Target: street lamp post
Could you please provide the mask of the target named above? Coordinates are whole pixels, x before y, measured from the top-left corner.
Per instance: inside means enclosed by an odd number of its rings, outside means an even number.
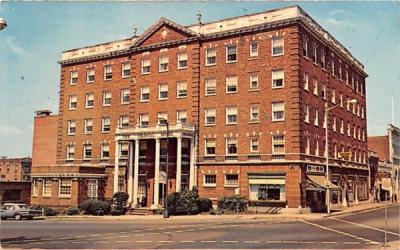
[[[7,23],[5,19],[4,18],[0,18],[0,31],[6,28],[7,27]]]
[[[167,148],[166,153],[166,181],[165,196],[164,201],[165,199],[165,205],[164,218],[169,218],[168,209],[168,184],[169,186],[168,177],[168,172],[169,158],[168,154],[169,138],[169,124],[167,120],[163,118],[160,118],[159,120],[160,124],[163,123],[165,123],[167,130],[167,140],[166,144]]]
[[[325,127],[325,143],[326,171],[326,201],[327,213],[329,214],[331,213],[330,204],[330,189],[329,191],[330,186],[329,165],[329,146],[328,119],[328,114],[330,110],[332,110],[340,105],[341,104],[337,104],[333,106],[329,107],[328,104],[328,99],[325,103],[325,115],[324,119]],[[353,105],[357,103],[357,99],[353,99],[346,102],[344,103],[349,103],[353,104]]]

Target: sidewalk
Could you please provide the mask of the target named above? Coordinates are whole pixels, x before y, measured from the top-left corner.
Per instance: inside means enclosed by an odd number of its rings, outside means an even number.
[[[311,220],[340,215],[381,208],[384,207],[385,203],[368,203],[341,209],[341,210],[330,214],[322,213],[316,213],[298,214],[294,213],[276,214],[265,214],[261,213],[255,214],[240,214],[218,215],[201,214],[197,215],[172,216],[165,220],[172,221],[205,221],[216,220],[220,221],[227,220],[231,221],[234,220],[240,220],[244,221],[249,220],[263,219],[278,220],[285,220],[296,219]],[[46,217],[43,218],[50,220],[91,220],[124,221],[151,221],[164,220],[162,215],[133,215],[111,216],[110,215],[102,216],[80,215],[72,216],[60,215],[62,216]],[[390,202],[386,203],[388,207],[397,205]]]

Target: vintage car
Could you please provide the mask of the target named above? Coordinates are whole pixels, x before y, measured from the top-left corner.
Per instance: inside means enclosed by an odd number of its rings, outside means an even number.
[[[36,216],[38,216],[42,215],[42,211],[40,210],[33,209],[29,208],[29,206],[25,204],[11,203],[6,203],[1,207],[0,211],[0,215],[2,220],[10,218],[14,218],[16,220],[21,220],[22,218],[31,219]]]

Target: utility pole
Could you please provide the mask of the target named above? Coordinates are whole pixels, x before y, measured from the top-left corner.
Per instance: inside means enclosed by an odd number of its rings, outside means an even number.
[[[385,194],[385,231],[384,238],[385,236],[384,241],[384,248],[388,247],[387,246],[387,191]]]

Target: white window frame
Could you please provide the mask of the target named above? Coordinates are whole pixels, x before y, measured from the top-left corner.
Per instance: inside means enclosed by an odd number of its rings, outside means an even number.
[[[150,74],[151,72],[151,60],[149,59],[142,59],[141,62],[141,74],[143,75]],[[148,67],[148,72],[147,70]]]
[[[309,124],[310,123],[310,119],[309,106],[306,104],[304,104],[304,111],[305,115],[304,122]]]
[[[272,87],[272,89],[284,88],[285,84],[284,78],[284,69],[276,69],[271,71],[271,75],[272,83],[271,81]],[[278,80],[282,80],[282,85],[280,86],[276,85],[276,81]]]
[[[250,90],[258,90],[259,88],[259,77],[257,73],[254,73],[249,75],[249,86]],[[255,83],[254,87],[253,84],[253,83]]]
[[[87,118],[85,119],[84,120],[84,134],[92,134],[93,132],[93,119],[91,118]],[[88,127],[91,127],[91,131],[88,131]]]
[[[120,94],[120,104],[129,104],[130,102],[130,90],[128,89],[121,89]]]
[[[112,65],[105,65],[103,68],[103,77],[104,81],[110,81],[112,80],[113,70]]]
[[[169,88],[168,84],[159,84],[158,87],[158,100],[168,100],[168,96]],[[161,95],[162,93],[166,93],[166,97],[162,97]]]
[[[309,91],[309,76],[307,72],[304,72],[303,77],[304,85],[304,89],[307,91]]]
[[[205,143],[204,149],[205,153],[204,151],[205,156],[215,156],[216,148],[216,139],[214,138],[206,138],[204,142]],[[211,146],[213,145],[214,147],[214,154],[209,154],[207,150],[209,144]],[[211,148],[213,147],[209,147]]]
[[[285,119],[285,102],[283,101],[276,101],[278,102],[273,102],[272,105],[272,120],[273,122],[278,121],[284,121]],[[275,112],[283,112],[283,117],[281,118],[275,118]],[[281,104],[281,107],[275,107],[279,104]]]
[[[231,45],[226,45],[225,49],[226,55],[226,63],[236,63],[238,60],[238,46],[234,44],[229,44]],[[229,52],[229,48],[233,48],[231,47],[235,47],[235,53],[231,53]],[[235,60],[228,60],[230,55],[235,55]]]
[[[209,48],[205,50],[205,65],[208,66],[212,66],[216,65],[216,61],[217,57],[216,59],[217,52],[216,48]],[[214,58],[214,63],[208,63],[208,59],[211,59],[209,58]],[[214,51],[214,53],[209,53],[212,51]],[[211,54],[211,57],[210,55]]]
[[[336,90],[334,89],[332,89],[332,95],[331,102],[334,104],[336,104]]]
[[[95,80],[95,69],[93,68],[88,68],[86,71],[86,83],[93,83]],[[93,75],[93,80],[90,80],[90,79]]]
[[[249,46],[249,57],[251,58],[258,57],[258,48],[259,50],[258,42],[251,42]],[[254,50],[253,51],[253,46],[254,44],[256,49]]]
[[[250,142],[249,147],[250,145],[250,152],[253,153],[258,153],[259,151],[259,139],[257,138],[253,139],[249,139],[251,140],[248,142]],[[252,146],[256,146],[257,148],[256,150],[252,148],[254,147]]]
[[[224,174],[224,187],[238,187],[239,185],[239,176],[238,174],[230,173],[228,174]],[[227,178],[227,176],[236,176],[236,182],[232,183],[228,183]]]
[[[51,197],[52,195],[52,179],[43,179],[42,184],[42,196],[45,197]],[[48,181],[49,183],[49,184],[47,187],[46,185]],[[49,187],[49,191],[48,189]]]
[[[94,93],[87,93],[85,96],[85,108],[93,108],[94,106]],[[89,105],[89,101],[92,101],[93,102],[92,105]]]
[[[178,53],[177,58],[177,68],[180,69],[187,69],[188,67],[188,53],[186,52],[180,52],[182,53]],[[186,61],[186,65],[181,67],[180,62],[183,62]],[[183,60],[182,58],[183,56]]]
[[[260,120],[260,110],[259,106],[251,106],[250,109],[250,117],[249,121],[252,122],[259,122]],[[254,114],[256,114],[256,117],[253,117]]]
[[[216,108],[205,108],[205,126],[212,126],[216,125]],[[214,117],[214,123],[208,123],[208,119],[207,118],[209,117]],[[211,114],[213,113],[214,115]]]
[[[150,98],[150,86],[141,86],[140,91],[141,89],[140,94],[140,102],[149,102]],[[144,95],[148,95],[148,98],[146,99],[143,98]]]
[[[232,75],[230,76],[226,76],[226,92],[227,94],[236,93],[238,92],[238,76],[236,75]],[[237,88],[233,91],[230,91],[229,88],[230,87],[234,87]]]
[[[203,177],[203,187],[216,187],[216,183],[217,179],[216,174],[204,174]],[[211,183],[207,183],[206,180],[207,180],[207,176],[214,176],[215,180],[215,182]]]
[[[187,96],[187,81],[177,81],[176,84],[177,94],[177,98],[186,98]]]
[[[318,127],[319,125],[319,112],[317,108],[315,111],[314,124],[314,126]]]
[[[285,154],[286,152],[285,139],[285,135],[283,134],[275,134],[277,135],[272,135],[272,154],[279,155]],[[275,146],[278,146],[276,145],[282,146],[283,144],[283,152],[280,152],[275,150]]]
[[[165,120],[168,121],[168,112],[164,111],[162,112],[158,112],[157,115],[157,124],[164,125]]]
[[[129,127],[129,116],[127,115],[122,115],[119,117],[119,121],[118,123],[119,127],[125,127],[123,128]]]
[[[100,154],[101,159],[109,159],[110,157],[110,144],[106,143],[107,144],[101,144],[101,153],[100,151],[101,156]],[[104,156],[104,152],[108,152],[108,156]]]
[[[238,141],[236,137],[227,137],[225,141],[226,145],[225,150],[226,148],[226,155],[229,156],[237,156],[238,154]],[[230,153],[229,150],[229,145],[235,145],[236,149],[236,153]]]
[[[280,56],[284,55],[284,37],[275,37],[271,39],[271,56]],[[274,49],[279,48],[281,47],[282,48],[282,52],[280,53],[276,53],[275,55]]]
[[[176,117],[177,123],[187,123],[187,110],[178,110],[176,113]],[[184,119],[184,121],[181,120]]]
[[[129,62],[125,62],[121,64],[121,78],[126,78],[130,77],[131,69],[131,64]],[[128,72],[128,74],[125,73]]]
[[[313,94],[316,96],[318,96],[318,81],[315,77],[313,80]]]
[[[98,197],[98,180],[96,179],[88,179],[87,182],[87,198],[92,200],[96,200]],[[94,183],[95,188],[96,189],[92,190],[89,189],[90,185],[94,185],[93,184],[89,184],[89,182],[94,182],[95,184]],[[94,196],[93,196],[89,193],[93,192],[94,194]]]
[[[103,107],[110,107],[112,102],[112,92],[110,91],[103,91]],[[106,103],[106,99],[107,100],[109,99],[110,101],[110,103]],[[108,97],[109,95],[109,98]]]
[[[216,84],[216,79],[214,78],[208,78],[210,79],[205,79],[205,96],[215,96],[217,91]],[[215,90],[210,92],[209,91],[209,90]]]
[[[139,123],[140,127],[148,127],[149,125],[149,114],[147,113],[140,113],[139,116]]]
[[[33,179],[32,182],[32,192],[31,192],[34,197],[38,196],[38,181],[35,179]]]
[[[74,70],[75,71],[71,71],[70,74],[70,85],[77,85],[78,83],[78,75],[79,77],[78,71]]]
[[[77,95],[73,94],[75,95],[70,95],[69,98],[69,110],[76,110],[77,108]],[[71,104],[75,103],[75,107],[73,107],[73,105]]]
[[[238,123],[238,110],[237,106],[229,106],[225,108],[226,119],[226,123],[227,125],[236,124]],[[230,122],[229,119],[230,116],[235,117],[235,121]]]
[[[104,117],[102,118],[101,131],[103,133],[110,133],[111,129],[111,118],[109,117]],[[109,129],[107,132],[105,129],[107,126]],[[106,121],[108,121],[108,124],[106,124]]]
[[[76,133],[76,120],[68,120],[67,125],[67,135],[75,135]],[[73,133],[72,131],[71,133],[71,129],[74,129]]]
[[[67,145],[66,148],[66,160],[74,160],[75,152],[75,145]],[[70,154],[74,155],[72,156],[74,157],[70,157]]]
[[[59,189],[58,196],[61,197],[71,197],[72,189],[72,179],[60,179],[59,182],[59,187],[58,191]],[[62,185],[63,187],[62,183],[63,181],[67,181],[69,185],[65,185],[64,183],[64,187],[69,187],[69,193],[61,193],[63,192],[62,189]]]
[[[93,149],[92,144],[84,144],[83,147],[83,159],[86,160],[92,159],[93,153]],[[88,155],[86,151],[88,150],[86,149],[90,149],[90,155]]]
[[[159,57],[159,72],[167,72],[169,68],[169,57],[165,55]],[[166,65],[166,69],[162,68],[165,64]]]

